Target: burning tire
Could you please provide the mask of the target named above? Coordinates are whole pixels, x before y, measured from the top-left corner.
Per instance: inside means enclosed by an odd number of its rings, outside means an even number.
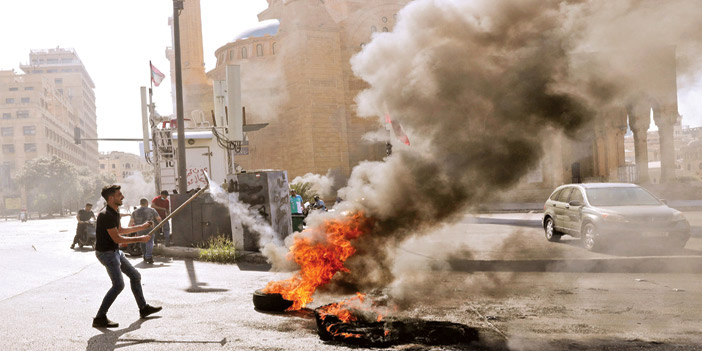
[[[283,298],[281,294],[275,293],[266,293],[261,290],[256,290],[253,295],[253,302],[255,309],[264,311],[277,312],[282,312],[293,305],[293,301],[287,300]]]

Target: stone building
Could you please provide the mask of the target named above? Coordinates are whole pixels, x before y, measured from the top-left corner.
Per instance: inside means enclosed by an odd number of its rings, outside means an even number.
[[[267,9],[258,15],[263,26],[240,35],[216,50],[217,66],[206,74],[210,80],[224,80],[226,65],[240,65],[242,74],[242,100],[245,107],[247,124],[270,123],[267,128],[248,135],[248,154],[236,156],[236,162],[246,169],[263,169],[274,168],[287,170],[291,178],[310,172],[324,174],[331,170],[342,182],[350,173],[352,168],[363,160],[378,160],[385,156],[385,145],[364,141],[363,135],[380,127],[376,120],[358,118],[355,114],[355,97],[367,84],[353,75],[349,61],[371,39],[374,32],[393,31],[397,12],[410,1],[404,0],[359,1],[355,0],[269,0]],[[548,191],[563,183],[591,181],[629,181],[641,183],[650,183],[648,133],[652,117],[658,129],[660,175],[655,174],[656,182],[668,182],[676,178],[674,127],[678,119],[676,75],[676,47],[670,46],[628,52],[579,54],[575,61],[599,65],[604,74],[615,69],[615,64],[606,60],[613,58],[623,67],[616,67],[631,83],[627,96],[620,99],[620,105],[601,107],[595,118],[571,138],[556,133],[547,141],[543,161],[524,177],[518,188]],[[624,137],[629,129],[633,134],[634,163],[627,164]]]
[[[100,172],[110,177],[113,183],[122,183],[124,179],[134,175],[138,172],[147,177],[153,173],[153,167],[147,164],[143,157],[129,153],[114,151],[109,153],[101,153],[99,159],[99,166]]]
[[[373,32],[391,31],[396,21],[396,14],[409,0],[335,1],[298,0],[292,1],[270,0],[268,8],[258,16],[265,26],[240,35],[216,50],[217,66],[206,74],[213,80],[224,80],[226,65],[240,65],[242,73],[242,101],[246,109],[246,123],[269,123],[269,127],[248,135],[248,155],[236,155],[236,162],[246,169],[274,168],[287,170],[291,178],[310,172],[324,174],[330,171],[342,180],[349,176],[352,168],[363,160],[378,160],[385,156],[385,144],[365,142],[361,136],[379,128],[376,120],[363,119],[356,116],[354,98],[365,87],[365,83],[353,75],[349,60],[370,40]]]
[[[84,138],[97,138],[96,114],[94,84],[76,52],[71,49],[56,48],[47,50],[31,50],[29,63],[20,65],[25,74],[18,74],[13,70],[0,72],[0,143],[2,147],[0,154],[0,198],[15,203],[21,198],[22,207],[26,206],[26,200],[12,180],[14,173],[24,166],[25,162],[35,158],[49,156],[56,156],[78,167],[86,167],[98,170],[98,150],[96,141],[86,141],[77,146],[74,142],[74,128],[79,128]]]

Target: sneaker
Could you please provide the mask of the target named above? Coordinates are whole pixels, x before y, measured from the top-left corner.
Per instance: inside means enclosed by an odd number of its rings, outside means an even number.
[[[141,318],[145,318],[150,315],[158,312],[162,310],[162,307],[155,307],[147,304],[144,308],[140,309],[139,313]]]
[[[146,263],[150,264],[154,264],[154,262],[153,258],[149,258],[145,260],[146,262]]]
[[[95,328],[116,328],[120,325],[119,324],[110,320],[105,316],[103,317],[98,317],[94,318],[92,325]]]

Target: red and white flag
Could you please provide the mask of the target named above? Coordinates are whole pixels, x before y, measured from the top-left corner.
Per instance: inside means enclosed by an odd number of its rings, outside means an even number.
[[[410,142],[408,137],[405,133],[399,121],[393,121],[391,118],[389,113],[386,113],[385,118],[387,123],[391,125],[395,135],[398,139],[408,146],[410,146]]]
[[[165,77],[165,76],[166,75],[161,72],[150,62],[151,74],[151,79],[154,84],[154,85],[158,87]]]

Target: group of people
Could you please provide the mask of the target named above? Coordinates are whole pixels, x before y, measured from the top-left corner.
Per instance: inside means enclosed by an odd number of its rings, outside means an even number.
[[[303,197],[297,194],[296,190],[292,189],[290,191],[290,198],[291,214],[299,214],[306,215],[312,210],[317,210],[328,211],[323,200],[321,200],[320,196],[315,194],[312,201],[306,206],[303,203]]]

